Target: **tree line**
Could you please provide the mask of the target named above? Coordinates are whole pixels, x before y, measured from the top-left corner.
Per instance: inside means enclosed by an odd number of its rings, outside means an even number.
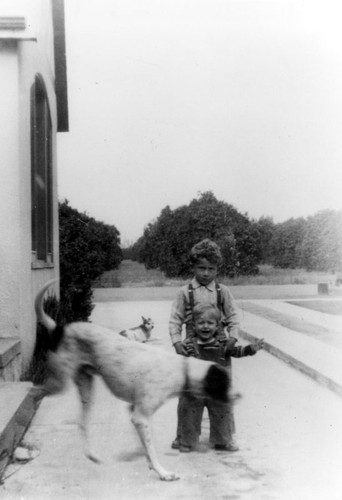
[[[282,223],[274,223],[272,217],[262,217],[258,220],[250,219],[247,214],[242,214],[230,204],[217,200],[212,191],[200,194],[188,204],[172,210],[168,205],[163,209],[157,219],[148,224],[143,234],[131,247],[123,250],[124,257],[144,263],[147,268],[158,268],[165,273],[167,277],[186,277],[191,273],[188,258],[190,248],[203,238],[210,238],[218,243],[224,256],[220,274],[231,277],[238,275],[253,275],[259,272],[259,265],[263,263],[283,268],[301,268],[312,271],[342,271],[342,211],[325,210],[307,218],[292,218]]]
[[[324,210],[306,218],[292,218],[282,223],[274,224],[271,218],[262,218],[256,223],[260,229],[262,262],[269,263],[282,268],[301,268],[311,271],[342,272],[342,211]]]

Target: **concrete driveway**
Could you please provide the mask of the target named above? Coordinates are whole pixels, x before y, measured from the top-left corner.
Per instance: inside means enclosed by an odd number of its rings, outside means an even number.
[[[127,405],[111,396],[100,380],[96,384],[95,402],[91,418],[91,432],[93,448],[104,460],[100,466],[84,458],[78,426],[79,404],[75,388],[71,385],[66,393],[43,401],[24,440],[39,451],[38,457],[26,464],[13,463],[7,470],[4,483],[0,488],[0,497],[6,500],[79,500],[136,499],[267,500],[342,500],[340,469],[342,462],[342,399],[327,389],[263,350],[252,358],[233,360],[234,388],[244,396],[235,409],[237,435],[240,451],[236,453],[215,452],[208,447],[208,418],[204,417],[200,449],[197,453],[183,454],[169,448],[175,433],[177,400],[171,400],[156,413],[154,420],[154,432],[157,450],[162,463],[166,468],[179,474],[182,479],[171,483],[160,482],[155,473],[148,470],[142,447],[130,422]],[[93,321],[118,330],[137,325],[141,315],[153,317],[155,323],[154,336],[159,338],[154,342],[165,349],[171,349],[167,331],[170,300],[159,301],[109,302],[97,303],[92,316]]]

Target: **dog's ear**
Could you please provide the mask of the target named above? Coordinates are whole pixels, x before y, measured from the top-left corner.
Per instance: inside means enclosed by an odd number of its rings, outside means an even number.
[[[229,391],[231,383],[230,378],[228,371],[218,364],[214,364],[209,367],[208,371],[204,380],[204,391],[206,395],[213,399],[223,402],[229,402]]]
[[[145,323],[147,322],[146,317],[145,319],[142,315],[141,317],[144,324]]]

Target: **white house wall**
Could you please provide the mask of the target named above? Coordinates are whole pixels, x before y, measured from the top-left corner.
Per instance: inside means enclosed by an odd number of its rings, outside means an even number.
[[[58,204],[57,194],[56,143],[57,124],[56,99],[54,86],[53,32],[51,5],[49,0],[12,0],[3,4],[2,0],[0,6],[0,16],[16,15],[25,17],[27,29],[13,35],[23,38],[12,42],[5,42],[0,39],[0,65],[1,69],[0,92],[0,104],[2,123],[0,134],[0,160],[2,175],[2,182],[0,186],[0,226],[4,267],[0,270],[0,324],[1,330],[0,337],[19,336],[21,341],[22,368],[24,372],[28,367],[34,350],[36,335],[36,319],[33,308],[34,298],[38,290],[46,281],[59,275]],[[33,269],[31,263],[31,110],[31,89],[37,73],[41,76],[46,88],[50,109],[53,133],[53,184],[54,214],[54,267]]]
[[[1,242],[0,249],[1,255],[0,278],[0,314],[1,336],[6,337],[20,337],[20,320],[18,313],[20,306],[20,285],[18,277],[18,271],[21,265],[19,252],[20,240],[20,216],[18,200],[19,196],[18,188],[20,175],[19,164],[19,138],[18,127],[19,105],[18,82],[18,62],[16,42],[0,41],[0,65],[1,69],[0,94],[1,123],[0,130],[0,161],[1,169],[0,200],[0,228]]]

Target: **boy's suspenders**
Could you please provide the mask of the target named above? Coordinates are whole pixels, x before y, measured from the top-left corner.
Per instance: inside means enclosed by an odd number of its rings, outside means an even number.
[[[215,284],[217,295],[217,305],[218,309],[222,312],[223,309],[222,298],[221,290],[220,285],[219,283],[215,282]]]
[[[199,348],[196,337],[192,337],[191,340],[192,340],[192,344],[194,351],[194,357],[202,359],[205,359],[216,362],[222,365],[222,366],[226,366],[226,360],[225,356],[226,346],[226,340],[225,342],[219,341],[218,346],[217,352],[215,357],[210,356],[210,358],[206,357],[202,357],[200,354]]]
[[[191,308],[191,313],[192,313],[194,306],[194,290],[191,282],[190,284],[189,282],[188,287],[188,292],[190,308]]]

